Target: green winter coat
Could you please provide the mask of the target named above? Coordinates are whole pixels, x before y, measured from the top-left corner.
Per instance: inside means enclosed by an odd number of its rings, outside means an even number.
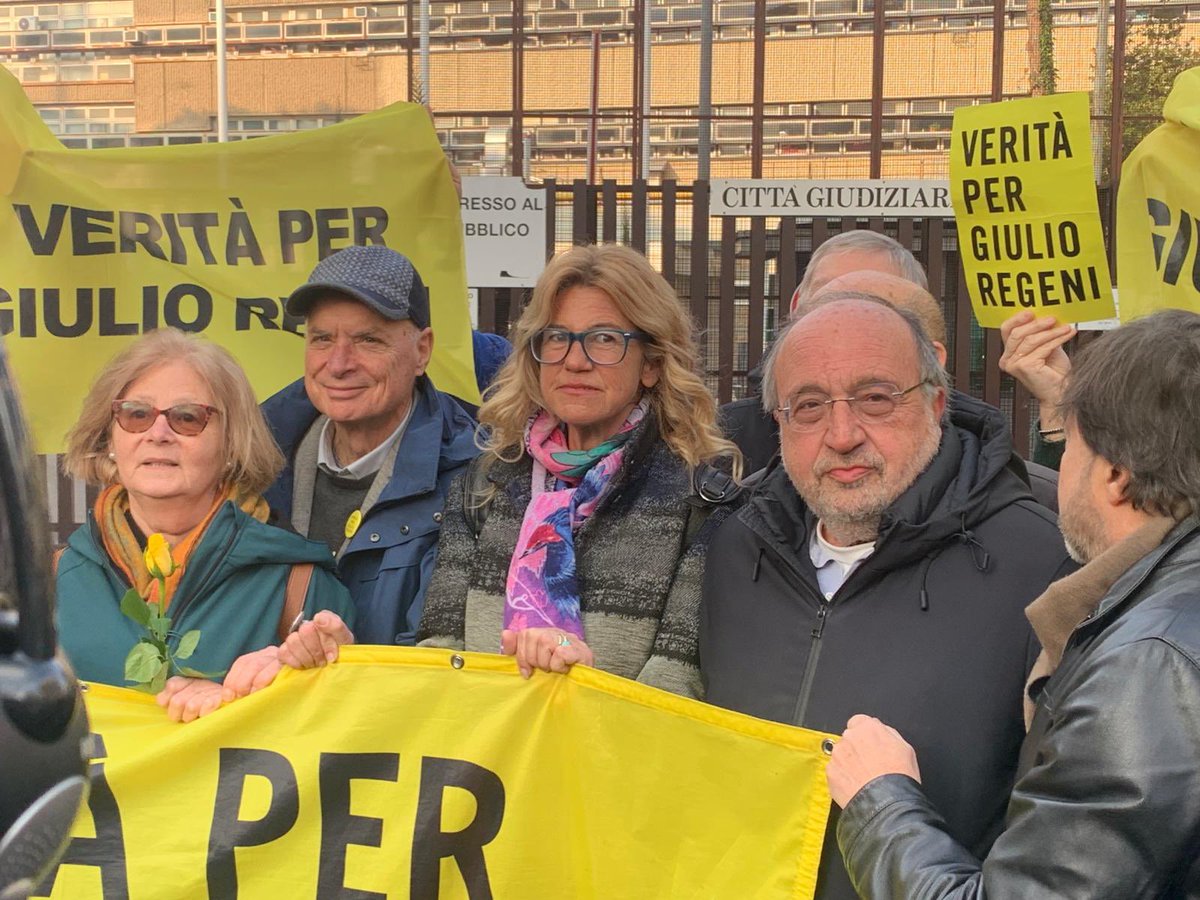
[[[191,555],[167,613],[172,617],[172,647],[191,628],[202,632],[198,646],[186,665],[202,672],[223,672],[241,655],[277,643],[277,631],[285,600],[285,586],[293,563],[315,563],[304,607],[306,618],[323,609],[331,609],[353,627],[354,606],[345,588],[335,579],[332,558],[326,545],[306,540],[292,532],[259,522],[228,501],[217,513]],[[106,553],[94,519],[89,515],[89,522],[73,532],[57,566],[57,618],[60,642],[80,679],[125,687],[124,659],[143,632],[120,612],[118,604],[130,585]]]

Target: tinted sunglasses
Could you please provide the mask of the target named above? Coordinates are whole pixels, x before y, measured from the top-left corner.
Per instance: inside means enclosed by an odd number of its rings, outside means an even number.
[[[160,415],[165,415],[169,426],[175,433],[185,436],[194,436],[203,432],[211,416],[219,412],[215,407],[197,403],[183,403],[161,410],[141,401],[125,400],[117,400],[112,402],[112,411],[117,422],[124,431],[131,433],[141,433],[149,430]]]

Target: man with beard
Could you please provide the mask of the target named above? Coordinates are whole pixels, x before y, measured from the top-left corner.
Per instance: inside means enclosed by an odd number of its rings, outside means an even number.
[[[780,310],[780,320],[795,314],[801,306],[813,300],[820,291],[837,287],[832,283],[852,273],[870,273],[884,276],[888,280],[868,286],[857,283],[842,285],[846,290],[863,290],[888,300],[899,307],[915,309],[932,338],[945,350],[945,322],[938,301],[929,294],[926,274],[910,250],[885,234],[867,230],[851,230],[835,235],[813,250],[800,283],[792,295],[787,315]],[[747,374],[747,397],[722,405],[721,419],[726,435],[742,450],[746,472],[754,472],[766,466],[779,449],[778,429],[769,409],[764,413],[761,395],[762,364]]]
[[[760,717],[826,731],[841,731],[851,713],[865,711],[901,726],[921,752],[928,792],[944,813],[950,835],[977,852],[985,853],[1001,826],[1023,732],[1022,687],[1038,648],[1022,609],[1070,564],[1051,513],[1036,504],[1008,465],[1010,449],[1000,412],[947,410],[947,378],[930,339],[913,314],[870,295],[843,292],[801,312],[772,347],[764,366],[764,402],[780,421],[781,462],[770,468],[744,508],[721,525],[710,544],[702,597],[700,656],[708,701]],[[855,897],[833,838],[834,816],[823,853],[817,896],[823,900]]]
[[[965,845],[946,824],[946,811],[928,788],[939,764],[878,719],[908,730],[887,715],[853,717],[827,768],[832,797],[845,808],[837,834],[853,882],[864,898],[926,898],[930,900],[1045,897],[1200,898],[1200,551],[1200,315],[1175,309],[1141,319],[1099,339],[1079,354],[1061,403],[1067,437],[1059,484],[1062,534],[1082,569],[1048,588],[1026,611],[1044,648],[1029,682],[1031,723],[1008,807],[1005,829],[987,854]]]

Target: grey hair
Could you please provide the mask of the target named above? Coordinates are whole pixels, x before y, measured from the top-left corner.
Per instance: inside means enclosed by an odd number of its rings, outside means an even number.
[[[1090,449],[1106,461],[1129,472],[1128,498],[1134,509],[1179,518],[1200,509],[1200,357],[1200,314],[1182,310],[1164,310],[1131,322],[1095,340],[1076,357],[1060,408]]]
[[[882,233],[864,229],[841,232],[822,243],[813,251],[797,291],[800,298],[807,298],[812,291],[815,275],[822,261],[829,256],[853,250],[888,254],[899,271],[900,276],[928,291],[929,287],[926,273],[911,251],[892,238]]]
[[[800,310],[777,335],[762,363],[762,394],[764,410],[771,414],[780,406],[775,370],[782,347],[791,331],[814,312],[832,304],[847,301],[861,301],[882,306],[898,316],[908,325],[917,351],[919,372],[925,396],[931,397],[940,389],[949,393],[950,386],[949,377],[941,364],[932,341],[918,317],[909,310],[900,308],[875,295],[853,291],[833,291],[823,296],[816,302]]]

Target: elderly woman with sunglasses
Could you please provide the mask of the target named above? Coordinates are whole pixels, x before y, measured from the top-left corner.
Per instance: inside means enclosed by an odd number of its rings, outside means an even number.
[[[138,338],[111,360],[98,376],[69,435],[65,467],[70,474],[102,488],[86,524],[74,532],[56,563],[60,641],[81,679],[125,686],[124,661],[143,631],[120,611],[120,600],[132,586],[149,602],[158,602],[159,586],[143,558],[148,535],[163,535],[179,568],[165,580],[165,613],[173,620],[168,643],[174,648],[188,630],[200,629],[200,641],[186,665],[202,672],[225,672],[243,655],[277,644],[299,612],[310,616],[327,609],[348,617],[354,613],[348,594],[333,575],[333,562],[326,547],[268,523],[269,509],[260,492],[271,483],[283,464],[242,369],[226,351],[204,339],[166,328]],[[189,719],[218,707],[223,689],[218,682],[176,676],[158,697],[174,718]],[[297,613],[290,613],[286,600],[289,591]]]
[[[422,645],[513,654],[523,675],[535,668],[561,672],[578,662],[688,696],[701,695],[697,658],[698,605],[706,539],[716,519],[698,527],[706,511],[691,489],[695,466],[726,455],[734,468],[741,463],[735,447],[719,435],[713,398],[698,375],[691,323],[675,293],[638,252],[617,245],[579,246],[556,257],[544,271],[514,331],[514,351],[485,397],[480,413],[483,454],[449,491],[437,561],[418,636]],[[280,655],[293,664],[318,665],[335,654],[334,644],[349,637],[328,615],[291,638]]]

